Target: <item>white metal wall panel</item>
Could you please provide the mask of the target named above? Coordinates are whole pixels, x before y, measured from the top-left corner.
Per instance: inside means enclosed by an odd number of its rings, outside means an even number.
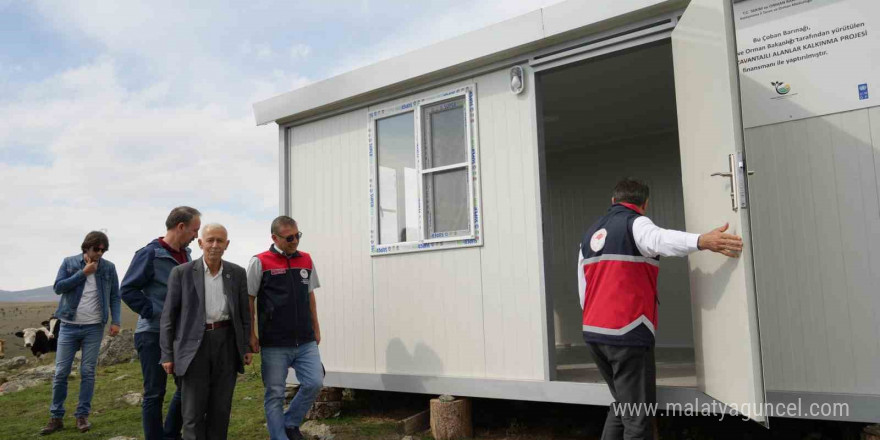
[[[385,373],[452,376],[461,377],[483,377],[485,372],[479,256],[478,248],[456,249],[381,256],[373,258],[376,325],[377,371]]]
[[[481,249],[482,280],[486,343],[486,368],[488,377],[501,378],[544,379],[546,372],[544,356],[546,350],[545,309],[542,297],[539,207],[536,123],[533,116],[534,96],[533,84],[527,84],[525,92],[517,96],[510,92],[508,71],[504,70],[477,78],[478,90],[484,232],[484,245]]]
[[[880,190],[880,107],[754,128],[746,130],[746,145],[749,167],[756,173],[749,178],[756,276],[766,386],[767,390],[867,394],[880,394],[880,321],[880,297],[877,293],[880,282]]]
[[[296,219],[303,234],[301,249],[313,255],[322,286],[315,292],[322,333],[321,353],[326,369],[337,371],[375,372],[373,298],[369,246],[368,176],[367,124],[367,111],[364,109],[293,128],[290,136],[291,152],[291,216]]]

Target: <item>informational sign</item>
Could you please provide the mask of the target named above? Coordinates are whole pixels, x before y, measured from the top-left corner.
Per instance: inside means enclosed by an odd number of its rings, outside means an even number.
[[[734,4],[739,73],[742,98],[743,124],[747,128],[880,105],[880,0],[743,0]]]

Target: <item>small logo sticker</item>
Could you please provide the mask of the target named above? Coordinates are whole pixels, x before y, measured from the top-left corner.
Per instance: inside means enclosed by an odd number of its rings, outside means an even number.
[[[868,85],[869,84],[866,83],[858,85],[859,97],[860,100],[865,100],[869,99]]]
[[[309,276],[309,272],[305,269],[301,269],[300,274],[302,278],[307,279]]]
[[[602,228],[594,233],[591,239],[590,244],[591,249],[595,252],[601,251],[604,247],[605,242],[607,237],[607,233],[606,229]]]
[[[780,95],[784,95],[788,94],[791,90],[791,88],[790,84],[785,83],[777,81],[771,82],[771,83],[775,88],[776,92]]]
[[[271,269],[270,274],[273,275],[281,275],[285,274],[286,270],[282,268],[278,269]]]

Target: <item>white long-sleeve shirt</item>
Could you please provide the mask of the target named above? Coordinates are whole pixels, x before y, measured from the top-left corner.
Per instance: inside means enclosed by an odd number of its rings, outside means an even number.
[[[652,258],[659,256],[668,257],[683,257],[700,249],[696,246],[700,235],[681,231],[665,229],[656,226],[651,219],[645,216],[641,216],[633,221],[632,231],[635,243],[643,257]],[[582,248],[579,253],[578,272],[580,305],[584,306],[586,287],[586,281],[583,271],[585,260]]]

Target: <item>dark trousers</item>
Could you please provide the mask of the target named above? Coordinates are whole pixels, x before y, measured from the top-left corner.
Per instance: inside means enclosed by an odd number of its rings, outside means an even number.
[[[137,350],[144,380],[144,391],[142,407],[142,421],[145,440],[174,440],[179,439],[182,425],[180,407],[181,395],[179,387],[173,395],[170,403],[169,410],[163,425],[162,412],[168,376],[159,362],[161,355],[159,343],[159,332],[141,332],[135,334],[135,346]]]
[[[617,346],[592,343],[587,343],[601,374],[606,382],[615,401],[609,410],[603,430],[602,440],[635,439],[653,439],[652,421],[656,403],[656,375],[654,353],[654,346]]]
[[[183,440],[226,440],[239,361],[234,330],[231,326],[205,332],[201,343],[184,376],[181,377],[183,429]]]

